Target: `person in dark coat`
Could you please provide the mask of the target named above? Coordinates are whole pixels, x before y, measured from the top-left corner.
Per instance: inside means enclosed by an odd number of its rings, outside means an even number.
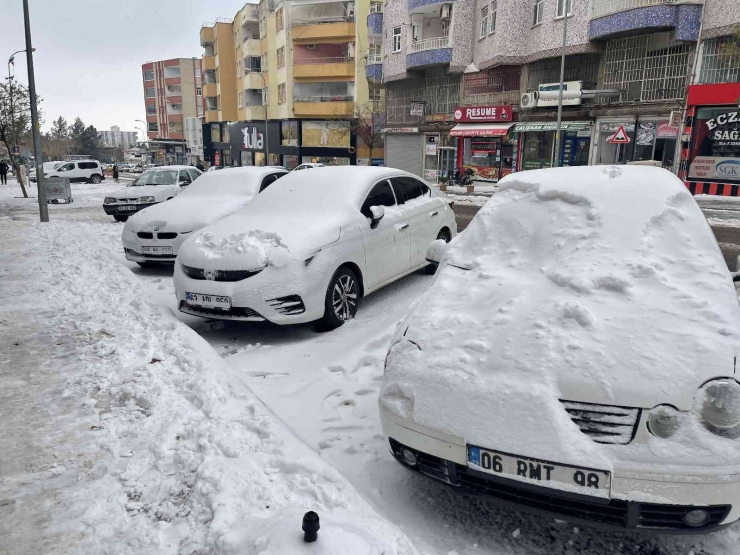
[[[205,168],[200,160],[199,160],[196,165],[195,168],[202,172],[205,172]]]
[[[4,161],[0,161],[0,184],[7,184],[7,174],[9,169],[9,165],[3,160]]]
[[[114,164],[112,171],[114,181],[117,183],[119,178],[119,171],[117,165]]]

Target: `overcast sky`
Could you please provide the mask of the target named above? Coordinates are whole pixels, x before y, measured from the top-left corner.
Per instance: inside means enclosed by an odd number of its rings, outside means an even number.
[[[141,65],[146,62],[179,57],[200,57],[199,30],[203,22],[212,22],[218,17],[233,17],[246,0],[29,0],[32,33],[37,94],[43,98],[43,130],[47,130],[60,114],[71,123],[77,115],[87,124],[103,131],[116,124],[123,130],[135,130],[135,119],[145,120]],[[7,60],[14,51],[25,48],[22,0],[2,0],[0,14],[0,73],[7,77]],[[16,79],[27,84],[27,66],[24,53],[16,56],[15,71]]]

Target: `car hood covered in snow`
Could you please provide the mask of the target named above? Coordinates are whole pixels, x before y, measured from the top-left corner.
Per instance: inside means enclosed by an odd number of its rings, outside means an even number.
[[[249,201],[245,198],[214,198],[204,202],[204,198],[196,197],[187,197],[184,193],[170,200],[148,207],[129,218],[126,227],[136,232],[152,226],[157,227],[162,231],[188,232],[202,228],[240,209]]]
[[[119,199],[122,198],[138,198],[144,196],[154,196],[157,201],[162,201],[177,194],[179,187],[178,185],[145,185],[143,186],[132,186],[123,188],[108,195],[108,196]]]
[[[453,241],[443,259],[436,280],[399,331],[389,354],[381,403],[395,413],[480,445],[522,454],[522,438],[539,439],[529,455],[584,462],[578,452],[590,452],[592,461],[603,460],[596,445],[570,422],[561,400],[649,409],[660,404],[670,404],[689,411],[699,388],[710,378],[733,376],[738,345],[737,325],[740,320],[740,307],[727,267],[708,223],[683,183],[667,171],[653,168],[611,166],[529,171],[508,176],[500,182],[501,190],[485,205],[465,232]]]

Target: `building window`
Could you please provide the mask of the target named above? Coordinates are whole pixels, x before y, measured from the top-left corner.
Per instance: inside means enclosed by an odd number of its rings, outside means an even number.
[[[544,0],[534,0],[534,8],[533,21],[533,25],[539,25],[542,21],[544,9]]]
[[[567,15],[571,17],[572,11],[572,0],[557,0],[557,18],[561,18],[564,17],[564,11],[567,4]]]
[[[393,28],[392,33],[393,47],[392,52],[396,53],[401,51],[401,26]]]
[[[202,88],[196,88],[196,96],[202,96]]]
[[[216,123],[212,124],[211,125],[211,138],[212,142],[221,142],[221,128],[220,124]]]
[[[156,96],[156,92],[155,88],[151,88],[149,87],[145,89],[145,97],[148,98],[153,98]]]
[[[150,104],[146,106],[147,115],[156,115],[156,106],[152,104]]]
[[[236,74],[237,78],[241,78],[242,76],[242,65],[238,60],[236,63]]]
[[[276,15],[276,31],[279,32],[284,29],[284,12],[283,8],[281,8],[277,10]]]
[[[243,91],[242,91],[237,94],[238,106],[238,108],[243,108],[244,104],[243,98],[244,100],[244,95]]]
[[[278,85],[278,104],[284,104],[286,101],[286,84],[283,83]]]
[[[383,11],[383,3],[381,2],[371,2],[370,5],[370,12],[368,13],[382,13]]]
[[[282,121],[280,125],[281,127],[281,146],[298,146],[298,121]]]
[[[258,56],[250,56],[244,59],[244,66],[245,72],[261,72],[263,67],[263,58]]]
[[[264,38],[266,35],[266,19],[264,16],[260,18],[259,23],[259,35],[260,39]]]
[[[148,122],[148,131],[151,132],[157,132],[158,130],[158,124],[155,122]]]
[[[200,67],[196,67],[194,70],[194,74],[196,78],[200,78],[201,76],[201,71]]]
[[[214,111],[218,110],[218,101],[217,97],[206,97],[206,110],[210,111]]]
[[[381,102],[383,98],[382,95],[382,88],[375,86],[370,86],[369,91],[369,100],[372,102]]]
[[[268,71],[267,56],[267,54],[265,53],[261,55],[261,68],[263,68],[262,71]]]
[[[464,75],[464,86],[465,104],[515,104],[519,101],[521,66],[499,66],[486,71]]]
[[[262,91],[262,105],[267,106],[269,105],[269,87],[264,87]]]
[[[143,77],[144,81],[149,81],[154,80],[154,71],[152,70],[147,70],[143,72]]]
[[[490,22],[489,31],[490,33],[494,32],[496,28],[497,8],[497,0],[492,0],[490,6],[490,14],[489,18]]]
[[[597,87],[598,74],[600,58],[600,54],[578,54],[566,56],[565,64],[565,81],[583,81],[583,89],[592,89]],[[540,84],[559,84],[561,60],[557,57],[540,60],[529,65],[529,71],[527,89],[537,90]]]
[[[484,6],[480,11],[480,38],[487,36],[489,28],[489,17],[488,6]]]
[[[285,51],[284,47],[282,47],[277,50],[277,67],[280,68],[285,66]]]
[[[207,84],[214,84],[216,83],[216,79],[215,70],[206,70],[204,76],[206,85]]]
[[[716,83],[736,82],[740,81],[740,42],[733,37],[722,37],[703,41],[699,79],[699,83],[711,84]]]
[[[369,44],[369,53],[368,64],[378,64],[382,63],[382,45],[378,44]]]

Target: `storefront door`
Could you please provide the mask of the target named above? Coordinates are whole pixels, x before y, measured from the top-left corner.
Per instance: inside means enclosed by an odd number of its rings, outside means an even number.
[[[440,179],[448,178],[449,179],[453,177],[455,171],[457,155],[455,147],[439,147],[439,157]]]

